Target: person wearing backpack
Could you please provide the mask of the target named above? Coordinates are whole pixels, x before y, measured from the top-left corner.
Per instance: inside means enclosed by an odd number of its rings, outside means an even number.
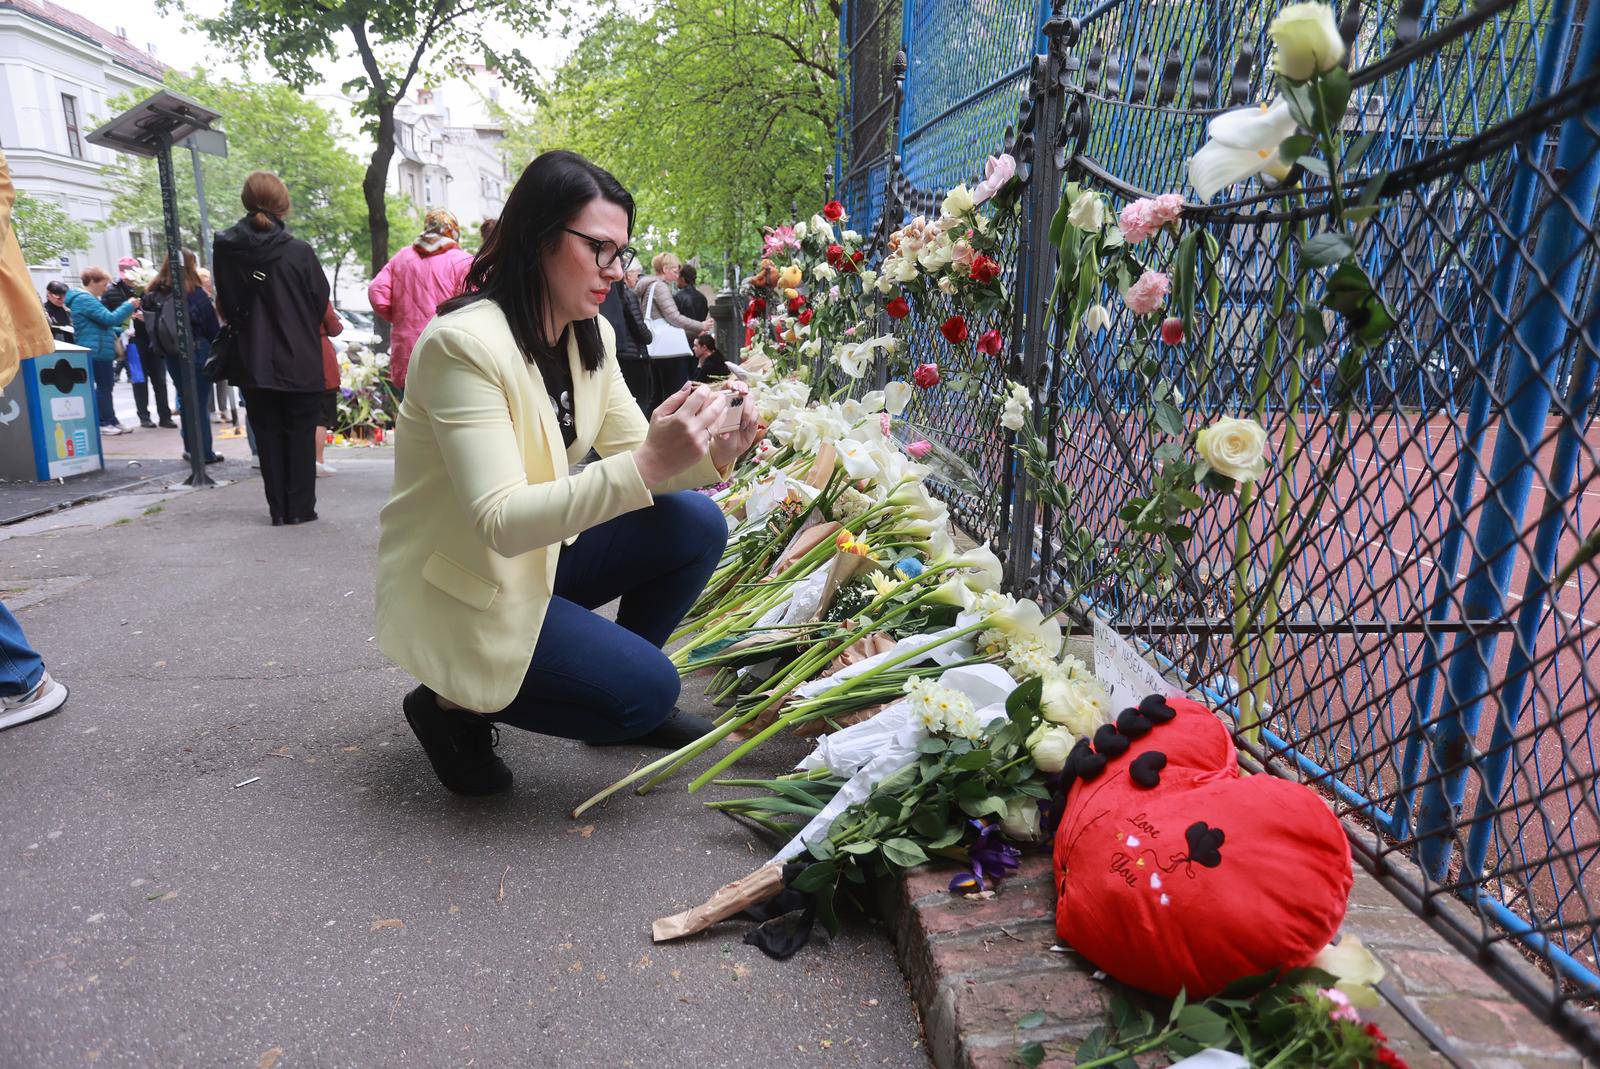
[[[203,362],[197,356],[219,332],[220,326],[214,307],[202,287],[195,252],[186,248],[183,252],[184,272],[183,289],[186,295],[190,331],[196,352],[196,359],[182,352],[178,334],[177,305],[171,280],[170,259],[165,259],[141,301],[149,349],[164,363],[166,373],[170,374],[180,402],[186,399],[187,379],[191,368],[198,368]],[[224,458],[214,451],[210,418],[211,392],[208,382],[196,372],[194,384],[199,408],[200,435],[206,464],[220,463]],[[179,425],[187,460],[190,446],[188,406],[180,404]]]
[[[217,353],[232,365],[223,376],[241,389],[258,449],[264,489],[272,525],[299,524],[316,520],[315,432],[326,391],[320,327],[330,294],[329,280],[310,245],[287,232],[284,219],[290,212],[290,194],[278,175],[257,170],[247,178],[240,196],[246,215],[214,239],[213,270],[220,308],[230,336]]]
[[[131,359],[123,359],[120,363],[128,370],[140,426],[147,428],[174,428],[172,409],[167,392],[161,356],[152,350],[150,336],[143,321],[135,320],[133,324],[133,345],[137,351],[138,375]],[[118,262],[119,277],[112,282],[101,299],[108,309],[115,310],[128,300],[137,300],[141,295],[138,281],[133,272],[140,267],[140,261],[132,256],[124,256]],[[151,391],[154,392],[159,423],[151,419],[149,403]]]

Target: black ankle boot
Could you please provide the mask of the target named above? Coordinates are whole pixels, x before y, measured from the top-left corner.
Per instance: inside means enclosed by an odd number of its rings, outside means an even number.
[[[622,740],[589,743],[595,746],[648,746],[675,750],[702,737],[712,731],[716,726],[711,720],[675,708],[662,723],[644,735]]]
[[[489,795],[509,789],[513,781],[513,773],[494,752],[498,741],[498,727],[485,717],[465,710],[441,708],[429,688],[419,686],[404,698],[403,707],[408,723],[424,749],[441,783],[455,793],[466,795]]]

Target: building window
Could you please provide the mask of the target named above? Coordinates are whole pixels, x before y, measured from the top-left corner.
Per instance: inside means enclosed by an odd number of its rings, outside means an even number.
[[[82,159],[84,155],[79,123],[77,100],[74,96],[62,93],[61,98],[63,109],[68,150],[73,157]]]
[[[426,203],[430,205],[434,202],[433,183],[432,176],[425,176],[424,181],[424,198]]]

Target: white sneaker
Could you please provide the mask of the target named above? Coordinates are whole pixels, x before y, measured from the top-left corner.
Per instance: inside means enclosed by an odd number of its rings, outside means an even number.
[[[332,466],[319,461],[316,465],[316,473],[317,477],[325,477],[333,475],[337,473],[337,469]]]
[[[39,685],[26,695],[8,698],[0,698],[0,730],[45,716],[59,709],[67,700],[69,688],[53,679],[46,671]]]
[[[129,429],[117,424],[102,425],[99,432],[104,436],[115,436],[130,433]]]

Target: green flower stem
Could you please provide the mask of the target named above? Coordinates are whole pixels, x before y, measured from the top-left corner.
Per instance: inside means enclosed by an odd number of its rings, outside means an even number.
[[[907,661],[919,657],[952,641],[985,628],[988,622],[986,618],[980,622],[946,635],[931,643],[916,648],[890,660],[872,670],[847,679],[839,685],[813,697],[813,700],[827,696],[834,699],[857,689],[881,673]],[[745,742],[692,782],[689,787],[691,793],[697,791],[718,774],[764,741],[786,728],[799,717],[795,714],[785,714],[760,733]]]
[[[1114,1052],[1092,1060],[1077,1063],[1076,1069],[1099,1069],[1099,1067],[1114,1065],[1124,1060],[1162,1047],[1175,1035],[1175,1031],[1167,1030],[1131,1048],[1125,1050],[1119,1049]]]
[[[1279,1065],[1290,1064],[1285,1061],[1290,1055],[1297,1053],[1309,1043],[1308,1039],[1302,1037],[1297,1039],[1286,1047],[1262,1067],[1262,1069],[1276,1069]]]
[[[1322,123],[1316,133],[1321,142],[1328,166],[1331,203],[1333,222],[1342,228],[1344,220],[1344,207],[1340,179],[1342,159],[1338,141],[1328,123],[1326,98],[1323,92],[1323,80],[1320,74],[1313,77],[1312,84],[1317,96]]]
[[[665,770],[670,774],[670,770],[710,748],[754,716],[747,715],[729,720],[698,739],[630,773],[584,801],[571,812],[571,818],[577,819],[590,808],[624,788]]]

